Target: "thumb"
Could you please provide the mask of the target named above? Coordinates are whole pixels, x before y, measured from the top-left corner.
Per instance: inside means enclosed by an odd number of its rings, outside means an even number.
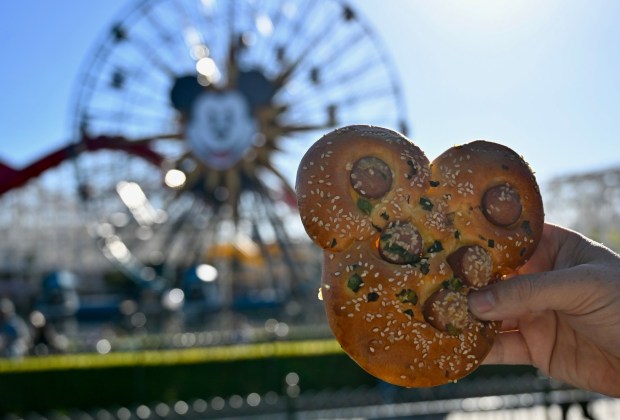
[[[490,285],[480,290],[471,292],[469,296],[469,306],[472,313],[481,320],[494,320],[513,319],[529,313],[551,310],[570,312],[576,312],[583,301],[585,285],[580,280],[587,279],[576,266],[574,268],[513,277]]]

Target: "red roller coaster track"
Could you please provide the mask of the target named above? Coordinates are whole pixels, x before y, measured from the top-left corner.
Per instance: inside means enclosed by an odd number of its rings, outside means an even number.
[[[4,163],[0,162],[0,196],[13,189],[23,186],[30,180],[37,177],[44,172],[59,165],[66,160],[84,152],[92,152],[102,150],[112,150],[119,151],[138,156],[155,165],[159,166],[165,158],[152,149],[149,143],[157,139],[151,138],[136,140],[128,140],[122,137],[99,136],[97,137],[84,137],[79,142],[66,145],[39,159],[20,169],[16,169]]]

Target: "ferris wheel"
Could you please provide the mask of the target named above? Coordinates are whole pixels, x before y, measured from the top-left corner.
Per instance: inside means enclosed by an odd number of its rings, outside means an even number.
[[[106,256],[117,263],[137,281],[166,288],[190,273],[203,280],[218,278],[226,285],[226,299],[267,289],[278,294],[294,293],[296,282],[305,278],[302,261],[307,254],[299,249],[297,217],[291,185],[298,160],[310,144],[328,130],[348,124],[376,124],[407,133],[406,112],[395,69],[386,50],[369,25],[352,7],[342,1],[284,0],[147,0],[138,2],[120,16],[93,49],[77,85],[72,123],[76,142],[74,157],[81,200],[88,218],[89,229]]]

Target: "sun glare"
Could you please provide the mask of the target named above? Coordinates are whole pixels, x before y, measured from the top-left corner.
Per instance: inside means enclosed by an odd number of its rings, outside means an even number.
[[[497,0],[440,0],[440,1],[425,3],[428,5],[429,17],[435,20],[439,20],[458,31],[466,30],[475,32],[477,31],[487,33],[491,30],[510,30],[518,28],[522,25],[528,25],[547,15],[549,11],[555,8],[557,0],[551,0],[543,2],[534,0],[521,0],[517,1]]]
[[[541,2],[533,0],[508,1],[496,0],[469,0],[463,1],[451,0],[444,2],[440,2],[440,4],[445,4],[447,9],[451,10],[455,16],[466,19],[468,23],[486,25],[510,25],[515,24],[526,19],[537,11],[543,8]]]

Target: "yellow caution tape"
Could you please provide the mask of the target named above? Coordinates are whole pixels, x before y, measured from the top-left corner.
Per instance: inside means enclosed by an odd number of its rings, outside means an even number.
[[[151,366],[219,362],[280,357],[296,357],[326,355],[342,353],[342,349],[336,340],[332,339],[286,342],[279,342],[261,343],[227,346],[201,347],[182,349],[150,350],[119,352],[113,352],[105,354],[91,353],[50,355],[44,356],[32,356],[16,359],[0,359],[0,373],[10,373],[57,370],[64,370],[140,366]]]

